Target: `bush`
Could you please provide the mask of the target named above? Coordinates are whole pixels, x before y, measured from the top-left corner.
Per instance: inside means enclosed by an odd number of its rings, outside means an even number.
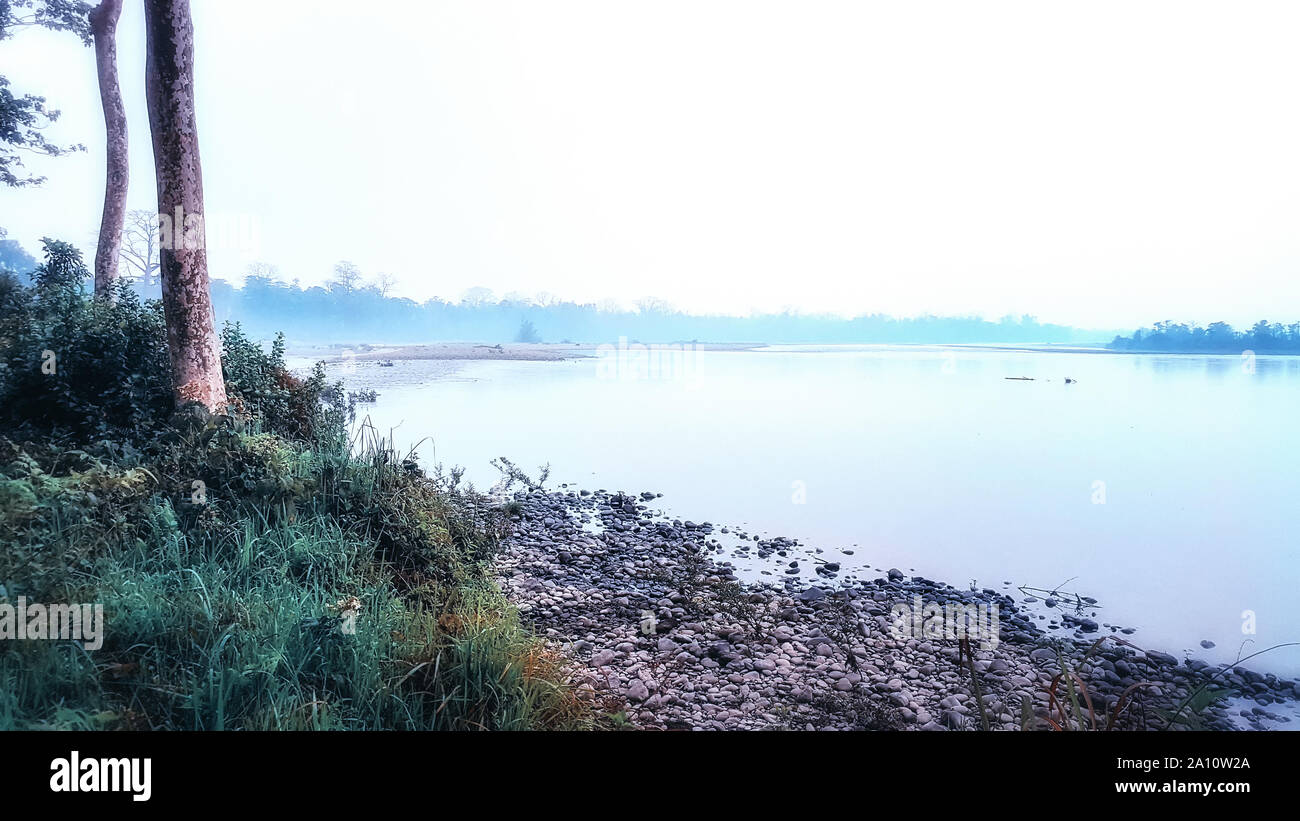
[[[236,410],[259,420],[266,430],[303,442],[314,442],[322,438],[342,436],[344,425],[353,419],[355,402],[347,400],[341,384],[328,382],[322,364],[317,363],[310,377],[304,380],[294,376],[284,367],[284,334],[277,334],[269,353],[245,336],[239,323],[227,323],[222,332],[223,351],[222,360],[228,395]]]
[[[531,321],[527,319],[523,319],[517,332],[514,341],[518,343],[539,343],[542,341],[540,335]]]
[[[14,277],[0,277],[0,305],[4,310],[0,336],[0,425],[26,436],[44,436],[63,443],[83,443],[102,437],[139,443],[175,421],[165,323],[160,302],[143,300],[124,283],[119,282],[113,301],[88,299],[86,285],[89,274],[78,250],[68,244],[45,239],[45,263],[36,270],[34,287],[24,288]],[[233,412],[260,425],[265,430],[303,442],[338,434],[351,413],[340,384],[329,384],[320,365],[307,380],[295,377],[284,367],[284,336],[277,336],[268,353],[244,335],[238,324],[227,324],[222,333],[222,362]]]
[[[102,603],[106,621],[103,647],[91,653],[68,641],[0,641],[0,728],[165,729],[513,729],[590,726],[589,712],[564,682],[563,660],[525,631],[495,584],[490,561],[508,522],[475,492],[458,487],[458,475],[430,477],[375,436],[351,451],[346,429],[351,414],[340,385],[330,385],[320,365],[304,380],[287,373],[282,337],[264,351],[233,324],[221,334],[231,412],[212,415],[196,406],[174,411],[161,309],[121,290],[115,303],[93,300],[85,292],[86,268],[72,247],[49,241],[33,287],[0,279],[0,469],[0,602]],[[42,350],[57,352],[52,374],[38,367]]]
[[[35,286],[27,289],[10,280],[0,290],[6,309],[0,358],[0,425],[27,435],[45,435],[55,441],[80,442],[104,436],[130,438],[133,433],[155,429],[173,410],[169,380],[170,369],[161,307],[156,303],[143,304],[127,286],[118,287],[116,302],[88,300],[84,289],[88,273],[79,252],[68,244],[45,240],[46,260],[35,272]]]

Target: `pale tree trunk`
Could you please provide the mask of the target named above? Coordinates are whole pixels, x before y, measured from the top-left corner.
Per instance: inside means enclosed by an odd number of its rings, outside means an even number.
[[[104,204],[94,265],[94,291],[97,298],[112,298],[111,287],[118,276],[121,241],[124,225],[129,175],[127,125],[118,79],[116,45],[116,28],[122,6],[122,0],[103,0],[89,15],[94,44],[98,79],[106,130],[107,177]]]
[[[205,245],[203,188],[195,110],[193,80],[194,42],[189,0],[144,0],[147,43],[146,90],[153,145],[160,219],[172,221],[170,235],[164,229],[160,260],[162,298],[177,405],[196,401],[212,412],[225,412],[227,401],[220,356],[220,346],[214,328]]]

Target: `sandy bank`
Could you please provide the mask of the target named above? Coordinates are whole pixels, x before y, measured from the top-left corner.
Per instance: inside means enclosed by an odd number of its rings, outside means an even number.
[[[464,342],[442,342],[417,345],[374,345],[364,344],[296,347],[288,353],[293,356],[319,359],[329,363],[349,361],[426,360],[486,360],[557,361],[598,356],[603,352],[640,344],[623,340],[605,345],[589,343],[510,343],[493,344]],[[678,350],[707,351],[738,351],[755,350],[766,346],[761,343],[721,343],[675,342],[669,343],[647,343],[652,347],[659,344]]]

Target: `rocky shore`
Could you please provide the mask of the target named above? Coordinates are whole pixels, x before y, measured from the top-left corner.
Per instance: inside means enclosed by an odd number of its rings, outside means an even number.
[[[656,495],[534,489],[501,499],[514,524],[497,562],[503,588],[539,633],[563,649],[575,663],[574,680],[582,694],[636,727],[650,729],[917,729],[926,731],[1050,729],[1054,722],[1106,726],[1115,714],[1118,729],[1164,729],[1170,714],[1180,712],[1179,728],[1231,729],[1284,727],[1300,691],[1300,683],[1238,667],[1225,669],[1132,646],[1115,633],[1098,643],[1098,624],[1085,612],[1063,613],[1059,622],[1074,633],[1050,637],[1008,591],[961,589],[892,569],[878,578],[840,580],[837,562],[820,562],[815,584],[792,573],[775,573],[772,583],[741,583],[712,524],[672,520],[649,508]],[[918,599],[930,604],[997,607],[1001,639],[995,644],[970,640],[968,657],[957,640],[893,630],[895,605],[910,605]],[[792,539],[765,540],[742,533],[748,557],[785,568]],[[1190,695],[1216,674],[1215,685],[1241,695],[1232,708]],[[1065,665],[1074,684],[1080,711],[1074,712],[1064,676],[1054,689],[1066,715],[1048,692]]]

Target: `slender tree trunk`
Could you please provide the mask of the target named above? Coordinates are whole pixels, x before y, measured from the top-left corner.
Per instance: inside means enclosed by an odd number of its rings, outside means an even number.
[[[193,79],[194,50],[193,29],[189,0],[144,0],[147,42],[146,88],[153,145],[162,236],[160,260],[162,298],[177,405],[195,401],[213,412],[225,412],[227,402],[218,341],[214,328],[205,245],[203,187],[195,111]]]
[[[112,298],[111,287],[118,276],[121,241],[124,226],[129,175],[127,123],[118,79],[116,45],[116,28],[122,6],[122,0],[104,0],[88,14],[93,35],[99,86],[106,128],[107,170],[105,197],[94,267],[94,290],[97,298]]]

